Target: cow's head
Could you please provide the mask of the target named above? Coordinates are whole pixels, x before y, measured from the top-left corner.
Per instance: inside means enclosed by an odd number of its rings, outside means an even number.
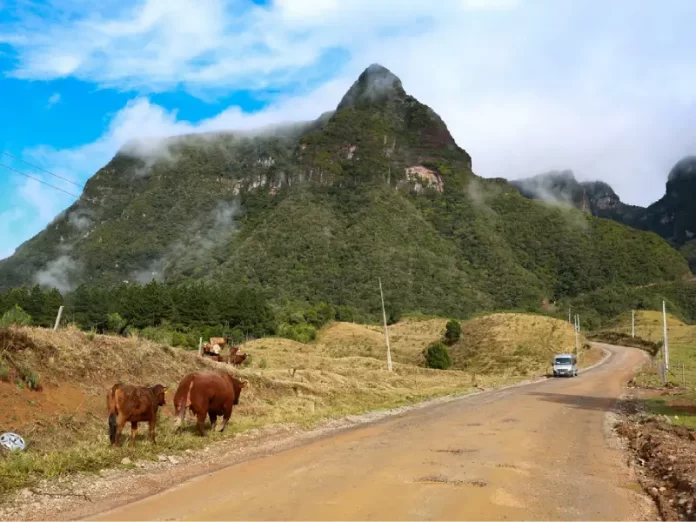
[[[160,384],[157,384],[151,388],[157,402],[157,406],[165,406],[166,403],[165,398],[165,394],[168,387]]]
[[[234,380],[235,396],[233,404],[238,405],[242,389],[246,388],[248,384],[248,381],[244,380],[241,381],[235,378]]]

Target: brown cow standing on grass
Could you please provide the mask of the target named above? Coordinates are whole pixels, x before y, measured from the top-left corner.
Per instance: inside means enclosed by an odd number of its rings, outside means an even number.
[[[160,384],[150,387],[140,387],[119,383],[114,385],[107,395],[108,419],[110,443],[118,446],[121,433],[126,423],[131,422],[131,428],[130,445],[134,446],[138,422],[149,422],[149,436],[153,444],[155,443],[155,432],[158,408],[165,405],[165,394],[167,387]]]
[[[233,365],[234,366],[239,366],[245,361],[248,356],[248,354],[241,354],[233,355],[235,354],[230,354],[229,361],[229,363]]]
[[[231,346],[229,355],[225,356],[208,351],[204,351],[204,356],[209,359],[214,361],[221,362],[230,362],[238,351],[240,346]],[[205,347],[210,345],[204,345]]]
[[[233,406],[238,405],[241,392],[247,385],[248,381],[242,381],[228,374],[221,374],[213,372],[194,372],[186,375],[179,384],[174,397],[175,414],[179,416],[176,421],[177,431],[182,427],[188,409],[197,417],[197,428],[200,435],[205,436],[204,425],[206,416],[210,416],[211,429],[216,430],[217,416],[223,416],[223,421],[219,431],[223,432],[231,416]]]

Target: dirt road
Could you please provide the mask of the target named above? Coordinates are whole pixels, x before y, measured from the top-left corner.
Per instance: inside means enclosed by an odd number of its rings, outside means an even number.
[[[408,413],[272,455],[242,463],[190,481],[165,492],[96,517],[100,520],[222,520],[226,519],[271,520],[518,519],[546,519],[619,520],[655,517],[649,500],[640,491],[620,451],[611,446],[605,416],[643,356],[638,350],[610,347],[614,355],[604,364],[573,379],[555,379],[527,386],[491,392]]]

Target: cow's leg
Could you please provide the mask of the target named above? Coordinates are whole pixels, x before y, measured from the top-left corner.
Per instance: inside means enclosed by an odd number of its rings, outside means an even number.
[[[121,444],[121,435],[122,431],[125,426],[126,422],[127,422],[125,416],[121,415],[118,415],[117,419],[116,440],[116,446],[120,446]]]
[[[213,413],[214,412],[209,412],[209,416],[211,424],[211,430],[215,431],[214,430],[216,429],[217,419],[217,414]]]
[[[156,418],[154,418],[149,421],[149,437],[152,443],[152,444],[156,444],[155,436],[156,424]]]
[[[138,423],[136,422],[131,422],[131,427],[130,446],[134,446],[137,432]]]
[[[205,436],[205,428],[204,426],[207,414],[206,410],[201,410],[197,415],[197,427],[199,435],[204,436]]]
[[[223,415],[223,420],[220,427],[219,432],[223,432],[225,429],[231,416],[232,412],[232,406],[231,408],[230,406],[229,411],[225,411]]]

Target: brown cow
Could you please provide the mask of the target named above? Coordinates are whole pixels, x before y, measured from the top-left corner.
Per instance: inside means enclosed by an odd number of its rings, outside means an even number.
[[[118,446],[121,433],[126,423],[131,422],[131,428],[130,445],[134,445],[138,422],[149,422],[149,435],[153,445],[155,441],[155,432],[158,408],[165,405],[165,392],[167,387],[160,384],[150,387],[138,387],[127,384],[116,383],[107,394],[108,419],[110,443]]]
[[[234,366],[239,366],[245,361],[248,356],[248,354],[241,354],[233,355],[231,354],[229,358],[229,362]]]
[[[205,436],[204,425],[206,416],[210,416],[211,429],[216,429],[217,417],[222,415],[223,421],[219,431],[223,432],[231,416],[233,406],[238,405],[241,392],[247,385],[248,381],[242,381],[226,373],[222,374],[214,372],[194,372],[186,375],[180,382],[176,391],[174,399],[175,413],[178,417],[176,421],[177,431],[181,428],[188,408],[197,417],[197,429],[201,436]]]
[[[229,355],[225,356],[208,351],[204,351],[203,356],[211,360],[219,362],[225,362],[229,363],[231,359],[233,359],[235,355],[239,350],[239,346],[231,346]]]

